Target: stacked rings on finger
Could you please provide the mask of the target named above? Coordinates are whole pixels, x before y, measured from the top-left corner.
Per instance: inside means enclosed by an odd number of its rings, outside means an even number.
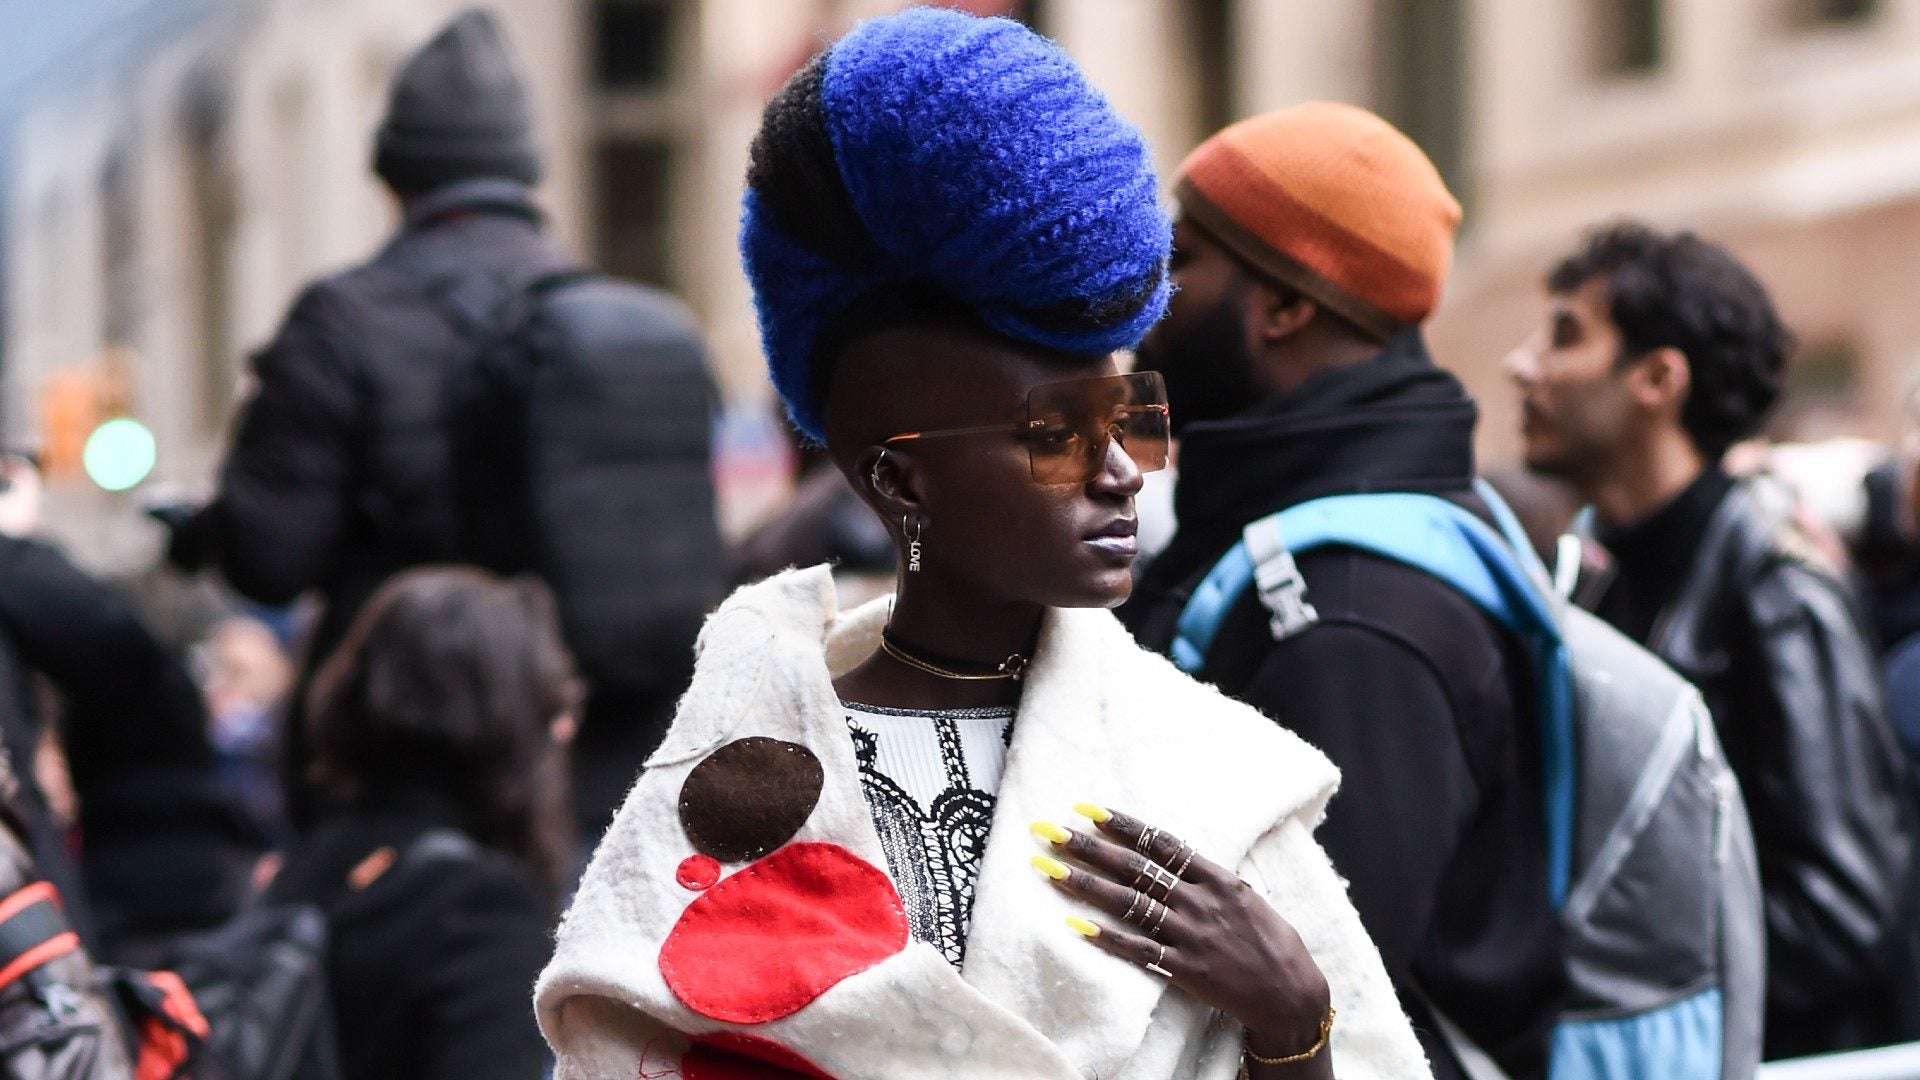
[[[1152,890],[1155,885],[1163,886],[1165,891],[1157,898],[1163,901],[1168,900],[1179,883],[1178,877],[1156,865],[1151,868],[1152,872],[1152,879],[1144,890],[1149,896],[1153,895]]]
[[[1194,848],[1190,845],[1182,843],[1181,848],[1179,866],[1172,871],[1177,879],[1184,879],[1185,872],[1190,865],[1195,853]]]
[[[1146,907],[1140,913],[1138,924],[1143,926],[1154,918],[1156,908],[1163,907],[1159,902],[1147,896]],[[1134,910],[1130,904],[1129,912]],[[1124,921],[1133,921],[1124,917]]]
[[[1157,914],[1150,926],[1145,929],[1147,936],[1156,940],[1168,913],[1171,909],[1165,904],[1160,902]]]
[[[1136,909],[1141,899],[1145,898],[1152,902],[1150,898],[1146,898],[1143,893],[1135,890],[1131,901],[1126,911],[1122,916],[1122,921],[1131,922]]]
[[[1150,851],[1154,841],[1158,836],[1160,831],[1157,827],[1147,826],[1142,831],[1136,841],[1134,851],[1151,859]]]

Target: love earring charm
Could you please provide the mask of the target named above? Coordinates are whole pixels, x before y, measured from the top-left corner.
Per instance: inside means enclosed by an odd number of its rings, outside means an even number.
[[[919,520],[908,515],[903,515],[902,523],[903,535],[908,541],[908,564],[907,568],[909,572],[920,572],[922,568],[922,559],[921,538],[922,527]],[[912,529],[911,535],[906,535],[909,524]]]

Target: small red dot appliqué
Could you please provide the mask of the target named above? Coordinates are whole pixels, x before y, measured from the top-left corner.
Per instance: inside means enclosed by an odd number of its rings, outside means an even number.
[[[712,887],[720,877],[721,867],[717,860],[705,855],[693,855],[680,862],[676,872],[676,878],[679,884],[690,890],[703,891]]]

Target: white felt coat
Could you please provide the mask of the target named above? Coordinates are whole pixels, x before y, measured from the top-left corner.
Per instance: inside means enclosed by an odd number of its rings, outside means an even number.
[[[1163,979],[1103,952],[1063,924],[1069,914],[1111,920],[1056,890],[1029,863],[1047,848],[1027,830],[1035,820],[1069,821],[1075,801],[1114,806],[1173,833],[1247,879],[1297,928],[1333,989],[1336,1068],[1343,1080],[1406,1080],[1430,1075],[1419,1045],[1338,877],[1311,834],[1337,784],[1338,772],[1320,753],[1249,708],[1191,679],[1137,644],[1106,610],[1052,610],[1046,617],[1024,690],[980,872],[963,973],[920,942],[835,985],[796,1013],[767,1023],[731,1026],[696,1013],[675,996],[660,972],[660,945],[695,895],[676,881],[676,866],[695,851],[677,815],[677,795],[692,766],[724,742],[754,734],[799,743],[819,757],[826,778],[819,802],[793,840],[838,843],[883,870],[887,865],[862,794],[853,745],[831,680],[872,654],[887,614],[885,599],[842,614],[826,568],[787,572],[737,592],[711,617],[702,634],[695,677],[662,748],[652,757],[593,857],[536,991],[539,1023],[558,1056],[558,1080],[672,1075],[682,1033],[740,1032],[781,1043],[839,1080],[1024,1077],[1058,1080],[1227,1080],[1237,1074],[1242,1032]]]

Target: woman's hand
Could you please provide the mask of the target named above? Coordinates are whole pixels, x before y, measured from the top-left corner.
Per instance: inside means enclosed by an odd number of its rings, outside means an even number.
[[[1033,861],[1061,889],[1111,916],[1099,924],[1070,919],[1074,928],[1109,953],[1163,975],[1198,1000],[1238,1020],[1248,1032],[1248,1049],[1264,1057],[1284,1057],[1306,1052],[1319,1042],[1331,1002],[1327,982],[1295,930],[1245,882],[1175,837],[1127,815],[1084,803],[1074,808],[1095,823],[1092,830],[1069,830],[1051,823],[1035,823],[1032,831],[1075,862],[1071,866],[1043,855]]]

